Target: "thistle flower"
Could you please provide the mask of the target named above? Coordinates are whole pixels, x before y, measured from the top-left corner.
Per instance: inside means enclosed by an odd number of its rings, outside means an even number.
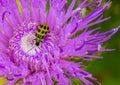
[[[95,58],[102,58],[93,54],[97,52],[112,51],[108,49],[104,49],[101,45],[108,40],[117,32],[120,27],[102,33],[96,32],[100,28],[94,28],[90,31],[89,28],[94,25],[109,19],[110,18],[103,18],[102,15],[104,11],[108,8],[112,1],[108,1],[108,2],[102,6],[102,0],[96,0],[93,2],[88,3],[87,0],[85,0],[79,4],[77,8],[74,7],[77,0],[73,0],[67,9],[67,4],[68,4],[66,0],[28,0],[20,0],[19,8],[15,0],[0,0],[0,76],[4,76],[8,80],[7,85],[13,85],[17,83],[21,85],[52,85],[56,83],[59,85],[72,85],[72,82],[70,78],[77,78],[87,85],[95,85],[88,79],[96,80],[91,74],[83,70],[80,66],[83,66],[82,62],[75,62],[70,59],[76,56],[84,60],[91,60]],[[90,13],[84,17],[81,11],[89,6],[95,5],[93,4],[97,4],[96,8]],[[78,32],[82,32],[77,36]]]

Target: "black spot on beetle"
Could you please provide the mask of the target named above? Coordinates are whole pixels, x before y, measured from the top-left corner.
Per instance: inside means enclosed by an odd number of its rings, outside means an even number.
[[[49,30],[49,27],[46,29]]]
[[[39,32],[42,30],[38,29],[38,33]]]
[[[44,26],[42,25],[39,27],[42,28]]]
[[[44,26],[44,29],[46,29],[46,26]]]
[[[45,36],[40,37],[43,39],[44,37]]]
[[[44,34],[46,32],[43,31],[40,33]]]

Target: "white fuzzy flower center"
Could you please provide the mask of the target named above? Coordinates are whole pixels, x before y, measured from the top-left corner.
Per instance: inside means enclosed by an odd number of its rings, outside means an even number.
[[[40,50],[40,48],[35,45],[35,34],[31,32],[30,33],[26,33],[21,39],[20,45],[22,50],[26,53],[30,55],[35,55],[37,51],[38,53]]]

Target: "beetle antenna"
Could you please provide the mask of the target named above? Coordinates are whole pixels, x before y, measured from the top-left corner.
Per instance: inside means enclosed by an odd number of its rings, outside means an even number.
[[[26,53],[27,53],[32,50],[35,46],[33,46],[33,47],[29,49]]]

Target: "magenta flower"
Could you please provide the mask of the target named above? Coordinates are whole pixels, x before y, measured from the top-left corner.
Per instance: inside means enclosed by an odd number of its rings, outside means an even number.
[[[102,13],[108,8],[112,1],[108,1],[105,5],[101,5],[102,0],[96,0],[93,2],[87,3],[87,0],[83,0],[78,6],[77,8],[74,7],[77,0],[73,0],[67,10],[67,0],[30,0],[20,0],[21,5],[22,9],[22,13],[18,8],[18,6],[15,0],[0,0],[0,76],[5,76],[9,81],[5,84],[9,85],[13,85],[18,82],[22,85],[54,85],[55,83],[59,85],[72,85],[71,78],[77,78],[87,85],[94,85],[89,79],[96,81],[96,79],[89,73],[85,71],[79,67],[83,66],[82,62],[76,62],[70,59],[76,56],[84,60],[90,60],[96,58],[102,58],[93,54],[97,52],[112,51],[108,49],[104,49],[101,45],[106,41],[110,39],[112,35],[116,33],[120,27],[102,33],[96,32],[100,28],[95,28],[91,30],[87,29],[94,25],[109,19],[110,18],[103,18]],[[97,4],[96,8],[90,13],[84,17],[81,11],[89,6],[95,5],[93,4]],[[77,31],[82,31],[76,36]]]

